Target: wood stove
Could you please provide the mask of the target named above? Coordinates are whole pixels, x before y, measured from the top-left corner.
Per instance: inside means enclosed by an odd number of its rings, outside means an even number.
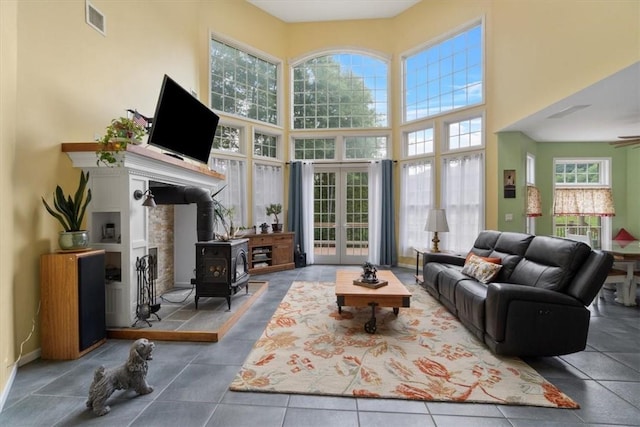
[[[244,287],[247,294],[249,277],[248,266],[248,239],[238,239],[229,241],[209,241],[196,243],[196,278],[192,282],[196,285],[195,308],[198,309],[198,301],[200,297],[225,297],[230,311],[231,305],[231,297]]]

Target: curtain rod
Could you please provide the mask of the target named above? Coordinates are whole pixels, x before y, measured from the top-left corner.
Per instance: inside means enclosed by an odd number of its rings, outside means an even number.
[[[322,165],[327,165],[348,164],[368,164],[373,163],[370,161],[350,161],[328,162],[318,162],[308,161],[307,163]],[[377,160],[372,162],[375,163],[380,163],[381,161],[382,160]],[[288,165],[294,162],[287,162],[284,164]],[[392,163],[397,163],[397,160],[392,160]],[[305,161],[298,161],[302,163]]]

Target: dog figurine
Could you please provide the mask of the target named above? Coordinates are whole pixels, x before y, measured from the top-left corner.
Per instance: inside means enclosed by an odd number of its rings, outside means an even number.
[[[146,377],[148,370],[148,361],[152,359],[152,353],[155,347],[154,343],[144,338],[137,340],[131,345],[128,358],[126,362],[120,366],[108,369],[103,366],[96,368],[86,404],[98,416],[102,416],[110,412],[110,408],[106,403],[107,399],[117,390],[122,390],[133,389],[140,395],[151,393],[154,389],[146,382]]]

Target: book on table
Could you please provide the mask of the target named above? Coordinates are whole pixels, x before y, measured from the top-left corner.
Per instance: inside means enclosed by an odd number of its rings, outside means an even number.
[[[375,282],[370,282],[358,280],[356,279],[357,280],[353,280],[353,284],[359,286],[367,287],[368,288],[375,289],[388,285],[388,281],[384,280],[378,280]]]

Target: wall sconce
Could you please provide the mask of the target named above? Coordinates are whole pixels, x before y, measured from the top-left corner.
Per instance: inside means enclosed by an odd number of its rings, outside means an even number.
[[[448,232],[449,230],[447,221],[444,209],[431,209],[428,214],[427,221],[425,227],[425,231],[434,232],[434,236],[432,240],[433,244],[431,251],[432,252],[436,253],[440,252],[438,244],[439,244],[438,232]]]
[[[143,201],[142,206],[148,207],[152,208],[157,206],[154,200],[154,196],[151,191],[149,189],[145,191],[137,190],[134,191],[133,196],[135,200],[139,200],[146,196],[145,200]]]

